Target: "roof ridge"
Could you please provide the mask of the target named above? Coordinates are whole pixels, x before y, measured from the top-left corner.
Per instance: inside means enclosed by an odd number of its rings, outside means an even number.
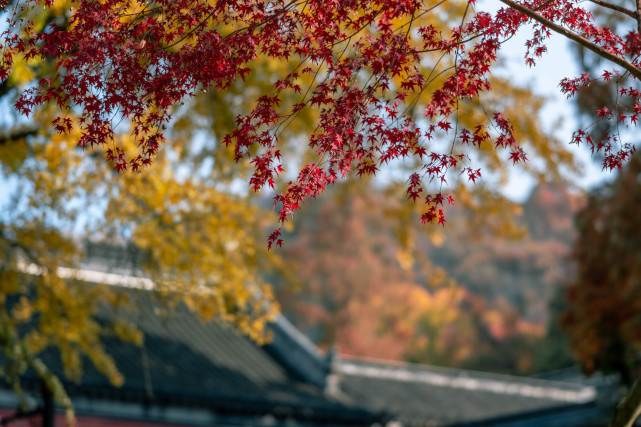
[[[537,398],[542,398],[566,402],[585,403],[594,400],[596,396],[596,389],[592,386],[586,386],[563,382],[543,380],[534,378],[513,376],[499,374],[479,375],[466,375],[474,372],[458,370],[456,374],[454,369],[446,372],[428,368],[426,364],[422,370],[412,365],[413,369],[407,369],[397,365],[388,365],[381,363],[371,363],[367,365],[341,360],[336,363],[337,368],[342,374],[392,380],[403,382],[420,382],[439,386],[471,390],[480,390],[509,395],[518,395]]]

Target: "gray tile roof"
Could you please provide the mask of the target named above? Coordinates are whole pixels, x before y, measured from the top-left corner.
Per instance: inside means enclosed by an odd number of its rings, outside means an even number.
[[[144,345],[140,347],[113,339],[105,344],[126,381],[120,388],[113,387],[104,377],[88,364],[80,384],[67,383],[71,396],[108,399],[157,405],[176,405],[205,408],[221,413],[262,416],[267,415],[323,424],[366,425],[385,419],[381,412],[364,409],[325,395],[323,388],[306,380],[275,358],[273,349],[258,346],[247,338],[218,323],[204,323],[182,306],[169,315],[161,317],[154,314],[154,305],[142,291],[138,298],[138,311],[131,319],[145,335]]]
[[[419,426],[470,425],[479,422],[487,422],[491,425],[499,425],[499,420],[517,416],[528,416],[549,411],[572,409],[591,405],[597,396],[593,387],[527,378],[383,361],[344,358],[335,362],[334,371],[339,378],[341,391],[352,398],[354,402],[375,410],[384,408],[405,425]]]

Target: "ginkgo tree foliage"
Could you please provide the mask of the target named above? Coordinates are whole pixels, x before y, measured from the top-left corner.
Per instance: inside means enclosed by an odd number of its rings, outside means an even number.
[[[3,255],[0,264],[0,345],[3,356],[3,375],[21,396],[21,376],[27,369],[45,383],[61,406],[70,409],[71,405],[61,384],[40,353],[47,348],[59,353],[67,380],[80,380],[84,358],[93,364],[117,386],[125,381],[103,343],[103,338],[113,336],[140,344],[144,338],[135,327],[124,320],[106,324],[98,319],[104,310],[134,310],[128,295],[109,285],[88,285],[77,268],[82,266],[84,241],[87,237],[122,246],[125,242],[134,245],[141,261],[130,274],[150,280],[159,302],[168,309],[182,303],[199,315],[202,320],[223,322],[260,342],[266,338],[265,323],[274,319],[278,307],[261,275],[279,266],[275,254],[264,254],[264,226],[269,214],[259,215],[261,209],[244,196],[223,191],[225,180],[202,180],[197,175],[181,176],[180,169],[195,165],[187,157],[181,161],[170,143],[156,159],[153,175],[118,176],[100,157],[89,157],[72,149],[75,142],[68,138],[39,132],[29,138],[9,141],[0,146],[0,171],[10,199],[2,205],[0,223],[0,247]],[[15,157],[20,150],[26,154],[22,162]]]

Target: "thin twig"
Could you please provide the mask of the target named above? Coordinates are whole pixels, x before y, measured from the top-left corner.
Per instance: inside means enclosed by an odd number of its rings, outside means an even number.
[[[588,0],[591,2],[600,6],[614,10],[625,14],[628,15],[636,20],[637,18],[638,20],[638,14],[633,11],[618,5],[614,4],[601,0]]]

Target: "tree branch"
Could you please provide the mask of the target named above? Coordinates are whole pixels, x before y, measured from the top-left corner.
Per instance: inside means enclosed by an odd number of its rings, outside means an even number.
[[[533,11],[511,0],[499,0],[509,7],[514,9],[537,21],[546,27],[576,42],[600,56],[622,67],[629,72],[639,80],[641,80],[641,70],[633,64],[622,58],[611,53],[587,39],[545,18]]]
[[[635,19],[636,21],[638,14],[633,11],[618,5],[614,4],[601,0],[588,0],[591,2],[601,6],[607,8],[623,13]]]
[[[631,427],[634,423],[641,413],[641,381],[637,381],[628,394],[617,406],[612,419],[608,427]]]
[[[537,12],[543,9],[548,6],[556,0],[546,0],[545,2],[534,9],[533,10]]]
[[[641,0],[636,0],[636,9],[637,7],[636,13],[636,17],[635,18],[637,22],[637,30],[640,36],[641,34]]]
[[[26,128],[24,129],[19,129],[15,130],[11,133],[3,135],[0,135],[0,146],[8,143],[8,142],[17,140],[21,139],[38,134],[39,128]]]

